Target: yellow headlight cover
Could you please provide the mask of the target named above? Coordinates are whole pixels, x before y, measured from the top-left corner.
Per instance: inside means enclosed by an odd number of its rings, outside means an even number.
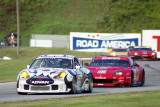
[[[22,72],[20,76],[23,78],[29,78],[29,76],[27,72],[25,71],[23,72]]]
[[[59,76],[61,78],[65,77],[66,76],[66,72],[61,72]]]

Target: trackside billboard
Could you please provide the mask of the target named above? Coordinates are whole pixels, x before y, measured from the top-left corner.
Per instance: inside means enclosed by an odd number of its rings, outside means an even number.
[[[160,58],[160,30],[143,30],[142,33],[142,45],[145,46],[151,46],[153,50],[155,50],[157,53],[157,58]]]
[[[83,33],[75,32],[71,32],[70,35],[70,49],[73,50],[82,51],[99,52],[106,52],[108,48],[128,48],[130,46],[141,46],[141,34],[137,33],[125,33],[121,34],[111,33]]]

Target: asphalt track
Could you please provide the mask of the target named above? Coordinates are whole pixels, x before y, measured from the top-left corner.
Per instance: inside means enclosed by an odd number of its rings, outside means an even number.
[[[146,78],[145,85],[142,87],[94,87],[93,92],[91,93],[72,94],[65,94],[67,93],[59,94],[36,94],[22,95],[18,95],[16,91],[16,82],[2,83],[0,83],[0,103],[9,102],[29,101],[36,100],[40,100],[54,98],[63,98],[67,97],[84,96],[95,95],[112,94],[119,93],[136,92],[149,91],[156,90],[160,90],[160,61],[137,61],[137,63],[141,65],[145,68],[146,74]]]

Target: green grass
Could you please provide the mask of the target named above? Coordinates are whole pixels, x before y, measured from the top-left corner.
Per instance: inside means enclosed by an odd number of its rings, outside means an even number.
[[[31,38],[31,34],[44,34],[65,35],[69,35],[71,31],[72,32],[98,32],[99,27],[98,29],[96,26],[97,21],[96,21],[103,13],[104,9],[103,5],[103,0],[99,0],[102,1],[102,4],[96,3],[96,0],[93,1],[89,0],[82,0],[78,1],[74,0],[45,0],[37,0],[39,1],[28,0],[26,1],[22,0],[19,5],[20,9],[20,31],[22,42],[22,46],[29,46],[29,39]],[[8,2],[12,0],[5,1],[1,0],[0,1],[0,5],[4,3],[6,3],[6,5],[2,5],[2,7],[0,7],[0,16],[2,13],[2,20],[0,20],[0,23],[2,23],[2,27],[0,29],[0,38],[1,40],[5,36],[11,32],[17,32],[16,25],[16,13],[13,12],[9,14],[7,13],[11,6],[12,7],[15,3],[16,5],[15,1],[12,1],[11,4]]]
[[[148,30],[160,29],[159,22],[160,24],[160,2],[157,0],[140,0],[142,1],[136,0],[128,0],[126,3],[126,0],[26,0],[19,0],[20,20],[20,33],[22,41],[22,46],[29,46],[29,41],[32,34],[41,34],[64,35],[68,35],[72,32],[78,32],[111,33],[141,33],[143,29]],[[16,12],[16,0],[0,0],[0,26],[1,24],[0,31],[0,41],[8,34],[12,32],[17,33]]]
[[[48,107],[159,107],[160,105],[160,91],[151,91],[153,92],[148,92],[134,93],[136,92],[131,93],[119,94],[103,95],[89,96],[79,97],[65,98],[51,99],[40,101],[28,101],[12,103],[4,103],[0,104],[1,107],[45,107],[43,106]],[[41,97],[43,97],[42,95]]]
[[[0,82],[3,82],[16,81],[17,74],[22,70],[26,68],[28,64],[31,64],[35,58],[36,58],[40,55],[45,54],[68,54],[76,56],[77,58],[90,57],[95,57],[95,55],[101,55],[106,53],[98,53],[88,52],[84,52],[72,51],[68,49],[66,49],[60,48],[62,49],[54,48],[20,48],[20,53],[21,54],[17,55],[17,48],[0,48],[0,58],[3,58],[5,56],[11,57],[12,59],[13,60],[9,61],[0,60],[0,71],[1,75],[0,78]]]

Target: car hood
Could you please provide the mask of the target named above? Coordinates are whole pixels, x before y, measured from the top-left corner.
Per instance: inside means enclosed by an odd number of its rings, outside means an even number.
[[[68,73],[68,70],[70,69],[56,68],[32,68],[28,69],[25,69],[19,73],[21,74],[21,72],[26,71],[30,77],[30,78],[34,76],[47,76],[53,78],[53,77],[58,75],[62,72],[64,72]]]
[[[118,71],[124,71],[131,68],[127,67],[123,67],[115,66],[109,66],[107,67],[87,67],[92,73],[94,78],[98,76],[105,76],[103,77],[109,76],[113,76],[114,73]]]

